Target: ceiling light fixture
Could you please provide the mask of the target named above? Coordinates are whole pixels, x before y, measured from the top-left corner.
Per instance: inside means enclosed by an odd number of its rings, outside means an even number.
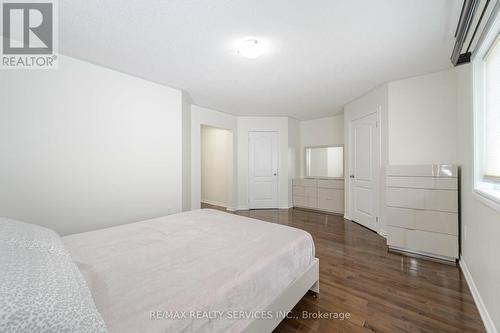
[[[265,46],[263,42],[259,40],[252,38],[250,39],[246,39],[240,42],[236,49],[236,53],[248,59],[256,59],[263,55],[265,51]]]

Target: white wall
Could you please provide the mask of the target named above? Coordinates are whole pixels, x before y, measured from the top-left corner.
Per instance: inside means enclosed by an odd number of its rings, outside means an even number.
[[[482,315],[490,329],[489,333],[494,331],[490,328],[494,325],[497,332],[500,332],[500,267],[498,255],[500,251],[500,213],[484,204],[473,195],[473,169],[473,134],[472,130],[471,79],[471,68],[468,64],[457,69],[458,94],[458,128],[457,132],[458,154],[458,161],[461,168],[461,219],[462,239],[461,256],[467,267],[473,280],[481,299],[476,302],[479,308],[483,308]]]
[[[344,111],[345,147],[344,152],[346,165],[344,173],[345,175],[345,217],[349,220],[350,204],[350,191],[349,187],[350,181],[349,174],[351,174],[349,156],[349,125],[351,121],[371,112],[379,112],[379,122],[381,149],[380,155],[379,192],[379,199],[378,212],[380,227],[378,231],[380,234],[385,235],[385,190],[385,166],[387,163],[387,156],[388,152],[387,137],[388,93],[387,84],[384,84],[348,104],[344,107]]]
[[[201,133],[201,202],[224,207],[228,207],[229,203],[229,197],[232,193],[233,157],[233,136],[231,131],[212,127],[202,126]]]
[[[388,116],[389,164],[421,164],[444,163],[456,163],[457,159],[457,87],[456,70],[446,70],[435,73],[389,83],[388,87],[389,103]]]
[[[278,184],[279,208],[289,208],[289,182],[290,180],[288,166],[288,117],[237,117],[238,139],[237,138],[238,165],[237,170],[238,176],[238,209],[248,209],[248,181],[249,173],[248,166],[249,161],[248,159],[249,151],[248,140],[250,131],[277,131],[279,134],[279,153],[278,170],[279,180]]]
[[[300,121],[300,163],[299,170],[301,177],[305,176],[305,148],[315,146],[327,146],[344,145],[344,117],[342,113],[334,116],[304,121]]]
[[[336,145],[340,145],[344,144],[344,117],[342,113],[334,116],[304,121],[300,121],[301,143],[302,147]]]
[[[206,108],[193,105],[191,107],[191,209],[199,209],[201,200],[201,138],[201,126],[203,125],[230,130],[233,134],[233,182],[232,180],[233,188],[229,190],[228,209],[235,210],[237,203],[237,176],[238,172],[237,167],[237,155],[236,151],[237,147],[237,119],[235,116]]]
[[[61,55],[59,69],[51,71],[3,71],[0,75],[0,215],[50,227],[62,234],[73,233],[170,214],[182,210],[182,108],[181,91],[173,89]]]

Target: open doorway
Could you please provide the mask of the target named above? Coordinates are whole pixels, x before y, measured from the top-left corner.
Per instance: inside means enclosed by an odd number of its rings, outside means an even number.
[[[204,125],[201,125],[200,137],[201,141],[201,206],[206,207],[222,209],[226,209],[230,206],[233,188],[233,134],[231,130],[217,128]]]

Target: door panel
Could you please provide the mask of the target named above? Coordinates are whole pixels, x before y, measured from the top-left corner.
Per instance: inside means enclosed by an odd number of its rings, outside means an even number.
[[[354,173],[356,177],[357,182],[368,181],[372,181],[372,154],[373,156],[372,147],[372,129],[370,124],[361,123],[354,127],[355,140],[354,142],[355,148],[355,156]]]
[[[369,216],[372,215],[373,210],[372,199],[372,189],[369,189],[361,187],[357,187],[353,190],[355,190],[355,207],[358,212]]]
[[[258,180],[254,182],[254,196],[260,199],[273,199],[273,187],[272,189],[273,184],[269,182],[265,181],[258,181]]]
[[[378,200],[379,154],[380,150],[377,123],[377,113],[373,113],[350,122],[350,159],[351,217],[354,221],[375,231],[379,230],[377,214],[378,214]]]
[[[255,177],[271,177],[273,172],[273,162],[272,157],[273,149],[272,145],[271,138],[264,136],[255,135],[252,141],[253,145],[252,149],[254,154],[254,165],[253,163]]]
[[[264,208],[278,208],[278,132],[249,132],[249,208],[253,209]]]

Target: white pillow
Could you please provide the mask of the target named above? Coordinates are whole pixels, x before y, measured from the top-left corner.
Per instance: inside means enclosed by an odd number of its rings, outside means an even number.
[[[9,219],[0,218],[0,332],[107,332],[103,319],[96,308],[91,294],[80,272],[57,234],[50,229]]]

